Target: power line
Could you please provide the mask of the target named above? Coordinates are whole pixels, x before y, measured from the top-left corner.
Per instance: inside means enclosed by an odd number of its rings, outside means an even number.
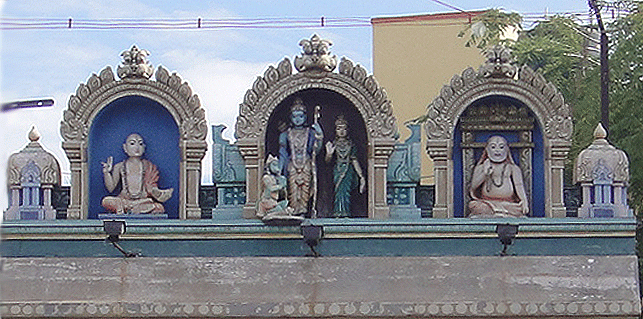
[[[63,29],[80,30],[108,30],[131,29],[162,30],[207,30],[230,29],[281,29],[304,28],[358,28],[371,26],[371,17],[325,17],[276,17],[254,18],[170,18],[121,18],[89,19],[28,17],[30,18],[0,17],[0,30],[59,30]],[[535,23],[557,15],[571,17],[589,23],[592,18],[589,12],[550,12],[546,13],[522,13],[523,23]],[[469,13],[464,10],[439,0],[430,0],[436,3],[460,12]],[[603,7],[605,11],[611,13],[614,9],[619,15],[631,13],[626,9],[621,8]]]
[[[66,19],[60,18],[4,18],[0,19],[0,30],[35,30],[68,29],[91,30],[132,29],[169,29],[173,30],[190,29],[216,29],[247,28],[260,29],[281,28],[346,27],[363,27],[370,26],[370,18],[358,17],[347,17],[329,18],[325,17],[313,18],[240,18],[206,19],[201,18],[191,19],[161,19],[157,18],[127,19],[76,19],[70,18]]]

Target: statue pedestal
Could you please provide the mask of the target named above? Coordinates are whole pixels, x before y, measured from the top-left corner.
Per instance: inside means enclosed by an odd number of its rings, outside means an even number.
[[[168,214],[121,214],[105,213],[101,213],[103,214],[98,214],[98,219],[100,220],[111,219],[150,219],[154,220],[159,219],[168,219]]]

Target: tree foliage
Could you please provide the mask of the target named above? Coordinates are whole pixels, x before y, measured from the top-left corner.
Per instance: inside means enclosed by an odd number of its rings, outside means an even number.
[[[491,9],[473,18],[472,23],[467,25],[458,35],[458,37],[464,37],[468,32],[469,38],[465,44],[465,46],[469,47],[474,45],[479,48],[483,49],[500,43],[504,43],[503,34],[508,28],[519,26],[522,21],[522,17],[517,13],[506,13],[496,9]]]
[[[630,205],[639,212],[643,212],[643,150],[641,146],[643,142],[643,13],[640,9],[642,4],[638,2],[638,8],[624,18],[617,20],[610,28],[610,133],[610,141],[627,153],[630,160],[630,183],[629,187]]]
[[[544,77],[555,85],[563,95],[567,103],[571,105],[573,111],[574,127],[573,143],[566,169],[566,183],[571,184],[573,161],[581,150],[588,146],[593,140],[593,131],[600,119],[600,81],[598,52],[590,49],[596,45],[591,28],[579,25],[576,21],[569,17],[555,16],[541,22],[530,30],[522,32],[518,40],[510,44],[517,62],[521,64],[525,64],[542,73]]]

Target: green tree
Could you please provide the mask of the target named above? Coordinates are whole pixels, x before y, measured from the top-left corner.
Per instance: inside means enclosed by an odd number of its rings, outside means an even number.
[[[530,30],[522,32],[518,40],[510,45],[518,64],[525,64],[542,73],[545,78],[554,84],[563,95],[566,101],[572,108],[575,127],[572,146],[566,171],[566,181],[570,185],[573,166],[573,161],[581,150],[588,146],[593,140],[593,131],[600,120],[600,89],[599,60],[596,53],[592,52],[591,47],[596,44],[592,37],[592,29],[581,25],[570,17],[555,16],[539,23]]]
[[[639,213],[643,212],[643,149],[641,145],[643,141],[643,13],[643,5],[639,1],[630,14],[610,25],[610,141],[627,153],[630,160],[630,183],[629,187],[630,205]]]

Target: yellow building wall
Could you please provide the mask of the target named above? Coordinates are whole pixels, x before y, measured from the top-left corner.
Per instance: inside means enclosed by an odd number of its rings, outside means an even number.
[[[457,36],[465,27],[473,16],[482,13],[482,11],[463,13],[450,13],[397,17],[373,18],[373,72],[380,85],[387,91],[388,97],[392,102],[394,115],[396,116],[402,142],[411,134],[403,123],[425,114],[426,108],[439,93],[442,86],[449,83],[454,74],[459,74],[468,67],[478,68],[484,60],[480,50],[474,47],[465,47],[466,37],[461,38]],[[430,185],[434,183],[432,162],[424,150],[422,156],[421,184]],[[426,132],[422,131],[422,144],[424,149]]]

